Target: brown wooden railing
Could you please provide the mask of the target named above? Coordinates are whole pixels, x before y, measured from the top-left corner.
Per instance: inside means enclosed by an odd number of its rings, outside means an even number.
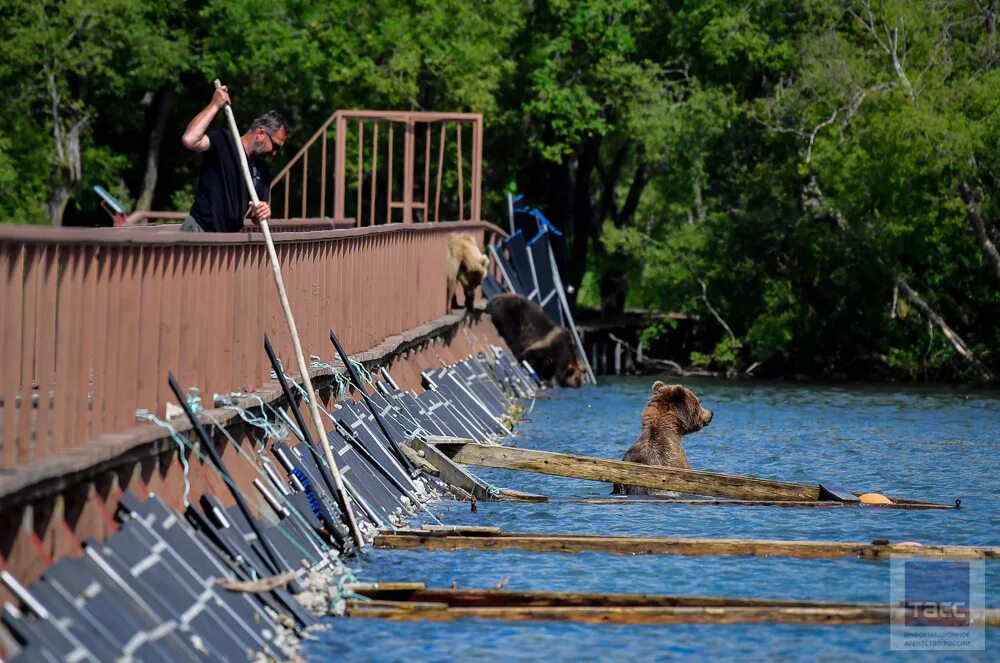
[[[344,218],[353,216],[359,226],[387,223],[450,220],[480,220],[481,210],[483,122],[480,113],[432,113],[389,111],[336,111],[314,134],[273,180],[271,194],[271,209],[276,218]],[[329,157],[331,137],[333,141],[334,162],[330,168]]]
[[[91,438],[133,426],[137,407],[163,414],[169,396],[165,376],[171,369],[185,385],[198,386],[204,399],[268,381],[271,372],[261,346],[264,333],[269,334],[280,357],[291,357],[290,345],[260,233],[194,234],[147,228],[88,230],[0,225],[0,468],[7,468],[79,447]],[[327,332],[333,328],[351,354],[445,314],[447,235],[458,230],[470,231],[481,241],[503,231],[484,222],[437,224],[397,224],[358,229],[279,233],[274,238],[304,350],[330,360],[333,355]]]

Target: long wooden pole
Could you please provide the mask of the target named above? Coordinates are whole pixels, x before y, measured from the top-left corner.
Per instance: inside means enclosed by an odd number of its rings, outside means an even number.
[[[326,459],[329,465],[338,489],[342,494],[346,494],[344,484],[326,435],[318,407],[318,401],[313,388],[294,319],[287,296],[279,263],[267,219],[262,219],[259,224],[264,235],[275,284],[292,341],[298,369],[307,393],[311,415],[318,439],[322,445]],[[240,158],[243,174],[252,200],[255,204],[260,202],[253,183],[241,138],[230,104],[225,105],[226,115],[231,133],[236,144],[236,150]],[[359,529],[352,510],[349,505],[344,515],[358,549],[366,544]],[[217,89],[221,87],[221,83],[217,78],[213,83]]]

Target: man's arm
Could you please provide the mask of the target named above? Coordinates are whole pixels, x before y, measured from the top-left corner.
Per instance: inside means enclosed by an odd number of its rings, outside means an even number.
[[[211,101],[188,125],[182,137],[182,143],[185,148],[197,152],[206,152],[210,147],[210,141],[205,134],[217,113],[230,101],[226,85],[215,90]]]

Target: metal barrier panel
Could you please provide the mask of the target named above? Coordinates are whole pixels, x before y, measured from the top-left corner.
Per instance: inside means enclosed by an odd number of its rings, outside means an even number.
[[[280,358],[291,358],[291,346],[260,233],[190,234],[161,228],[77,229],[0,225],[0,468],[10,468],[82,446],[88,439],[134,426],[136,408],[146,408],[164,417],[167,398],[166,372],[173,369],[187,385],[197,386],[207,404],[214,395],[268,382],[271,370],[260,343],[267,332]],[[480,244],[503,230],[482,222],[451,222],[439,224],[396,224],[357,229],[276,233],[275,243],[305,352],[332,358],[327,332],[335,328],[349,353],[358,353],[446,313],[446,257],[449,232],[471,232]]]

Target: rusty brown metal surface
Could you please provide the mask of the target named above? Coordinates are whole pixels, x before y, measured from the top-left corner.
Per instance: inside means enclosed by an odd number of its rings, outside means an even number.
[[[0,293],[4,302],[0,327],[0,468],[26,463],[85,444],[88,439],[133,425],[137,407],[164,415],[166,371],[173,371],[188,385],[198,387],[205,398],[265,382],[270,370],[259,343],[267,332],[281,356],[291,356],[260,233],[213,235],[144,228],[93,230],[0,225]],[[484,222],[436,224],[398,224],[339,230],[281,232],[275,241],[305,351],[327,358],[331,355],[327,333],[333,327],[351,353],[361,351],[445,313],[447,235],[455,231],[473,232],[481,243],[501,230]]]

